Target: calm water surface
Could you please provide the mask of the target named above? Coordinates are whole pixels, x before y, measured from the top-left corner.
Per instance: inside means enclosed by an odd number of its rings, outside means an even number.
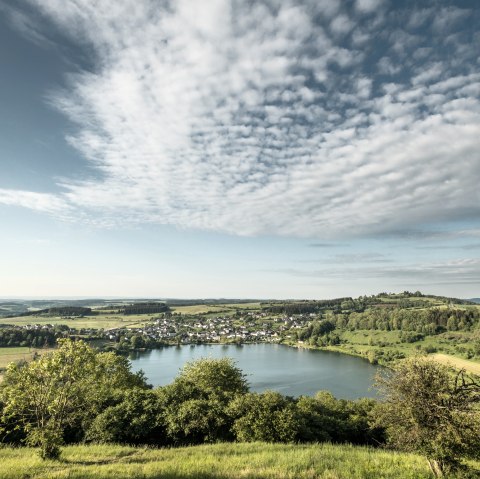
[[[260,392],[270,389],[289,396],[313,395],[320,390],[329,390],[338,398],[352,399],[362,397],[375,397],[375,391],[372,387],[374,376],[379,368],[362,359],[334,352],[292,348],[287,346],[274,344],[251,344],[242,346],[232,345],[202,345],[174,347],[168,347],[135,354],[131,357],[133,371],[143,369],[150,383],[156,386],[169,384],[178,374],[180,369],[186,362],[204,357],[214,358],[231,357],[246,375],[252,391]]]

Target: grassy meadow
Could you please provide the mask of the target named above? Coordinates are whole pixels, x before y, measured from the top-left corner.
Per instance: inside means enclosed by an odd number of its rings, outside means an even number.
[[[9,325],[22,326],[35,324],[42,325],[66,325],[71,328],[79,329],[83,328],[88,329],[105,329],[103,330],[118,328],[133,328],[142,326],[150,321],[152,315],[130,315],[126,316],[111,314],[100,314],[102,315],[88,316],[80,318],[52,317],[40,315],[38,316],[21,316],[9,318],[1,318],[0,323]]]
[[[28,361],[32,359],[35,353],[40,354],[53,350],[46,348],[40,348],[18,347],[5,347],[0,349],[0,375],[2,369],[6,368],[7,365],[12,362],[17,362],[23,360]]]
[[[465,369],[466,371],[480,376],[480,362],[475,362],[471,360],[466,360],[461,358],[455,357],[440,353],[430,355],[434,359],[442,364],[453,367],[457,369]]]
[[[200,304],[198,305],[174,306],[171,307],[172,312],[184,314],[189,315],[201,314],[212,313],[221,314],[227,312],[231,310],[223,305],[218,305]]]
[[[215,313],[219,314],[224,313],[233,314],[237,310],[260,310],[261,306],[259,302],[254,302],[250,303],[236,303],[214,304],[204,304],[181,306],[171,306],[172,313],[173,312],[192,315],[197,314]]]
[[[28,478],[33,479],[61,478],[96,479],[118,478],[207,479],[232,479],[236,478],[255,479],[395,479],[419,479],[432,477],[425,459],[421,456],[347,445],[313,444],[306,445],[251,443],[221,444],[169,449],[152,449],[111,445],[75,446],[64,447],[60,461],[42,461],[32,448],[0,448],[0,479]]]
[[[429,357],[445,364],[448,362],[453,367],[465,369],[469,372],[480,374],[480,362],[477,358],[471,359],[466,358],[463,351],[473,348],[476,340],[471,333],[455,332],[448,332],[433,336],[426,336],[423,340],[410,343],[400,341],[400,331],[357,330],[353,331],[342,330],[338,332],[342,343],[336,346],[329,346],[325,349],[344,353],[367,357],[369,352],[377,350],[387,353],[396,351],[402,353],[407,357],[420,353],[424,354],[430,347],[434,352]]]

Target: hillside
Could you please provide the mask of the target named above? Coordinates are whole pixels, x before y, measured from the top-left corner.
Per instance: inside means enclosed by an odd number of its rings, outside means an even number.
[[[24,448],[17,449],[7,448],[0,449],[0,479],[16,479],[22,477],[34,479],[59,478],[65,477],[83,479],[131,478],[198,479],[231,479],[235,478],[266,479],[311,479],[315,478],[336,479],[401,479],[419,479],[432,477],[425,460],[419,456],[351,446],[335,446],[327,444],[295,445],[254,443],[220,444],[173,449],[151,449],[105,445],[87,446],[71,446],[64,448],[61,461],[42,461],[32,449]]]
[[[469,300],[404,291],[400,293],[381,293],[376,295],[317,300],[243,300],[235,303],[221,302],[231,300],[213,300],[153,301],[93,300],[79,304],[42,303],[38,301],[24,304],[31,311],[0,318],[0,348],[34,348],[55,347],[57,339],[65,337],[85,339],[97,347],[125,352],[142,349],[153,349],[167,345],[195,344],[272,342],[312,348],[327,348],[335,351],[363,357],[374,363],[389,365],[400,359],[420,353],[427,354],[437,353],[467,361],[468,371],[475,372],[480,364],[480,344],[478,334],[480,323],[480,305]],[[64,315],[59,313],[92,310],[90,315]],[[12,307],[10,303],[3,303],[3,308]],[[11,351],[4,350],[5,355],[11,356]],[[6,362],[0,361],[0,369]]]

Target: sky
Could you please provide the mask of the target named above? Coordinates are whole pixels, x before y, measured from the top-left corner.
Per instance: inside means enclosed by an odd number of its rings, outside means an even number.
[[[340,0],[1,0],[0,11],[0,297],[43,297],[310,298],[317,299],[409,290],[464,298],[480,296],[480,3],[476,0]]]

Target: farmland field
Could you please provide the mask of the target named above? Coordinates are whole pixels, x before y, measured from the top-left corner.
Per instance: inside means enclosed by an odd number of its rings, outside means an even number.
[[[80,329],[80,328],[103,329],[139,327],[150,321],[152,315],[130,315],[126,316],[120,315],[99,315],[97,316],[88,316],[76,319],[61,317],[33,316],[21,316],[10,318],[1,318],[0,322],[4,324],[20,326],[24,326],[33,324],[46,325],[66,325],[71,328]]]
[[[14,362],[23,360],[30,361],[35,353],[40,354],[53,350],[49,348],[40,348],[18,347],[5,347],[0,349],[0,369],[5,368],[10,362]]]
[[[439,353],[433,354],[430,356],[437,361],[448,366],[451,366],[457,369],[464,369],[468,372],[480,375],[480,363],[444,354]]]

